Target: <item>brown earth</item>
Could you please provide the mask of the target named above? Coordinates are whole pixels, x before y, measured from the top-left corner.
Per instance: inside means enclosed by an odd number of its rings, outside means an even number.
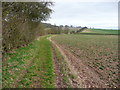
[[[64,82],[63,84],[62,76],[63,78],[63,74],[60,69],[60,67],[63,65],[60,65],[57,61],[55,50],[55,48],[57,48],[63,57],[63,58],[67,64],[66,65],[67,68],[64,68],[67,69],[68,68],[70,70],[65,72],[69,72],[68,75],[69,79],[68,77],[69,81],[70,87],[77,88],[86,87],[84,86],[83,86],[80,80],[78,74],[77,76],[77,72],[78,71],[74,70],[73,66],[71,66],[69,61],[68,60],[68,59],[65,55],[63,51],[62,52],[61,48],[58,48],[60,47],[56,44],[54,44],[56,43],[51,40],[51,36],[49,39],[52,43],[52,50],[53,60],[54,68],[56,76],[55,84],[56,88],[68,88],[68,84],[67,86]],[[75,78],[71,78],[70,75],[75,75],[76,77]]]
[[[64,88],[65,87],[62,80],[62,73],[60,71],[60,67],[58,63],[57,62],[56,54],[54,49],[54,45],[52,45],[52,53],[53,57],[52,55],[53,59],[54,71],[55,75],[56,73],[55,86],[57,88]]]
[[[76,74],[77,77],[76,80],[71,80],[71,84],[73,84],[72,87],[75,88],[75,87],[78,88],[110,88],[106,85],[108,84],[103,80],[101,80],[98,73],[93,70],[89,67],[84,64],[81,60],[74,55],[63,46],[58,45],[56,42],[51,39],[51,37],[48,39],[51,41],[53,45],[57,47],[59,51],[64,58],[67,63],[68,63],[68,67],[69,67],[72,73]],[[54,57],[55,72],[57,75],[58,80],[57,78],[56,83],[56,84],[58,88],[61,87],[63,87],[61,80],[61,76],[58,74],[60,73],[59,70],[59,66],[56,64],[55,59]],[[75,84],[76,82],[76,86]]]

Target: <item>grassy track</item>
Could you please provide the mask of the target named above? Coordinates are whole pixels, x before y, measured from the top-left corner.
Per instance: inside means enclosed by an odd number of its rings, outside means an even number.
[[[13,53],[9,53],[6,55],[6,59],[3,63],[3,88],[11,88],[15,87],[24,88],[22,87],[29,88],[35,87],[40,88],[53,88],[54,86],[54,74],[52,58],[51,51],[51,43],[46,38],[50,36],[45,36],[43,37],[42,37],[38,40],[34,41],[33,43],[28,46],[21,48],[18,49],[13,51]]]
[[[94,70],[100,75],[100,79],[105,80],[109,85],[107,86],[112,87],[117,87],[118,83],[120,80],[118,77],[118,72],[120,65],[119,67],[118,58],[118,36],[112,35],[60,35],[53,38],[57,43],[64,47],[71,52],[77,57],[85,64],[90,67]]]

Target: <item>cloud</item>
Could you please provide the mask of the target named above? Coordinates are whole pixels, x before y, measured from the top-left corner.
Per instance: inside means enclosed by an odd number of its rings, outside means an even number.
[[[51,19],[48,21],[46,22],[53,24],[61,25],[65,25],[84,26],[92,27],[103,28],[110,28],[114,27],[114,28],[116,27],[117,29],[118,21],[118,3],[116,2],[75,2],[79,0],[77,0],[74,2],[70,0],[72,2],[59,2],[59,0],[58,0],[53,8],[54,9],[54,13],[51,15]],[[101,0],[100,0],[98,1],[103,1]]]
[[[65,2],[63,3],[70,2],[118,2],[120,0],[73,0],[75,1],[71,0],[53,0],[51,1],[58,2]]]

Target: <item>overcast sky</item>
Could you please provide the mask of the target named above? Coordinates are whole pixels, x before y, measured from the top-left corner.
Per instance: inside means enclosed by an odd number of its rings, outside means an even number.
[[[59,25],[68,25],[81,26],[85,27],[84,26],[97,28],[112,29],[117,29],[118,27],[118,1],[120,0],[51,0],[55,2],[55,5],[52,7],[54,11],[51,15],[51,19],[50,19],[46,22],[49,23]]]

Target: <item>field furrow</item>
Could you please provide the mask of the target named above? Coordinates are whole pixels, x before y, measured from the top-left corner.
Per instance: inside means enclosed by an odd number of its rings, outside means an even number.
[[[62,49],[65,53],[68,58],[68,59],[74,67],[78,72],[81,77],[84,81],[89,82],[87,83],[92,85],[90,86],[88,85],[87,87],[96,87],[100,88],[105,87],[119,87],[119,76],[118,78],[119,73],[118,48],[118,36],[116,35],[59,35],[52,38],[57,44],[59,44]]]

